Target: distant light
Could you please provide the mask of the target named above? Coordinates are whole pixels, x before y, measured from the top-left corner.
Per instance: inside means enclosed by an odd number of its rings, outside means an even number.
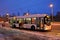
[[[26,13],[25,16],[28,16],[29,14],[30,13]]]
[[[10,15],[8,13],[5,15]]]
[[[53,7],[53,4],[50,4],[50,7]]]
[[[26,15],[29,15],[29,13],[26,13]]]

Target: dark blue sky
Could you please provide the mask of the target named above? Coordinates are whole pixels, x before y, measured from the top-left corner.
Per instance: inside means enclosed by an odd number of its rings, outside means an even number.
[[[21,15],[23,15],[23,13],[28,11],[28,9],[31,14],[34,13],[46,13],[50,14],[51,12],[51,8],[50,10],[49,4],[52,3],[54,4],[54,16],[58,10],[59,12],[60,10],[60,0],[0,0],[0,14],[2,15],[7,13],[7,12],[11,14],[14,13],[17,15],[18,11],[20,14]]]

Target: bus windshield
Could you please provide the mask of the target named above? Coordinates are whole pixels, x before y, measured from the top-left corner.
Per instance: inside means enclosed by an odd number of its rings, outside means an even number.
[[[45,23],[44,21],[44,23],[48,25],[50,25],[51,21],[50,17],[48,16],[44,18]]]

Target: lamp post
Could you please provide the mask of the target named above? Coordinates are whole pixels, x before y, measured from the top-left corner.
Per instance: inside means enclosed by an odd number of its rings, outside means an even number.
[[[8,14],[7,12],[6,17],[9,17],[9,13]]]
[[[53,21],[53,15],[54,17],[53,12],[53,4],[50,4],[51,11],[52,15],[52,23]]]
[[[7,13],[6,16],[6,20],[9,21],[9,13]]]

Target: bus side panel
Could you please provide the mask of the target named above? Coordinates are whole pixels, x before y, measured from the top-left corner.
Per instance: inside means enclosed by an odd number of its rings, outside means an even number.
[[[31,29],[31,26],[34,25],[36,29],[36,25],[34,24],[25,24],[24,23],[23,28],[27,28]]]

